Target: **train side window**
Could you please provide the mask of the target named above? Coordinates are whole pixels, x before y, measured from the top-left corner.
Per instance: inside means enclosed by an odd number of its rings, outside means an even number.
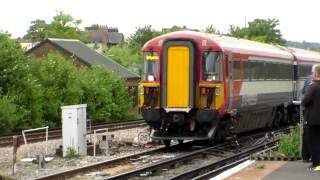
[[[278,80],[281,78],[281,68],[279,63],[273,63],[273,72],[274,76],[273,74],[273,79]]]
[[[250,79],[251,75],[250,62],[248,61],[243,61],[243,68],[244,76],[244,80],[249,81],[250,81],[251,77]]]
[[[222,80],[221,76],[222,72],[222,65],[221,61],[222,57],[222,53],[220,52],[213,52],[207,51],[203,53],[202,62],[202,79],[206,81],[220,81]]]
[[[304,78],[311,74],[311,71],[312,65],[299,65],[299,72],[298,70],[299,76],[300,78]]]
[[[239,80],[241,78],[241,74],[239,73],[241,73],[240,68],[240,61],[233,61],[233,72],[232,70],[233,74],[233,79],[235,80]]]
[[[251,75],[251,79],[256,80],[263,80],[265,77],[264,62],[258,61],[251,61],[250,63]]]
[[[257,63],[254,61],[250,61],[250,80],[257,80]]]
[[[265,79],[268,80],[273,80],[274,78],[274,74],[273,65],[275,65],[271,62],[265,62]]]
[[[263,61],[257,61],[257,68],[256,73],[257,71],[256,75],[257,73],[257,78],[258,80],[262,80],[266,79],[265,66],[265,62]]]

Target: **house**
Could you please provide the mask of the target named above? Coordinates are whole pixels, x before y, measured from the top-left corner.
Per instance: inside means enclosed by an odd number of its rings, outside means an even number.
[[[96,24],[89,27],[85,27],[85,31],[89,32],[91,36],[93,42],[97,43],[101,43],[109,47],[112,46],[116,45],[120,45],[124,43],[124,36],[121,32],[120,34],[118,28],[113,27],[109,27],[102,25],[100,25]]]
[[[136,88],[140,79],[139,75],[136,74],[130,71],[126,68],[109,58],[104,56],[101,54],[90,48],[79,40],[67,39],[56,39],[50,38],[41,42],[32,48],[27,51],[27,54],[33,55],[37,57],[41,57],[46,56],[51,52],[60,52],[64,57],[76,59],[77,64],[89,67],[93,65],[100,65],[104,67],[108,70],[114,72],[127,81],[128,86]]]

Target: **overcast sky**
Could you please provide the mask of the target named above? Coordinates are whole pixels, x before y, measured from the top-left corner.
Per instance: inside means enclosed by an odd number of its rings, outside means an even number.
[[[220,0],[122,0],[2,0],[0,8],[0,29],[10,33],[15,37],[20,37],[25,34],[32,20],[41,19],[48,21],[55,15],[57,10],[60,10],[70,14],[76,18],[83,20],[82,27],[97,23],[102,25],[115,26],[127,36],[133,33],[139,27],[150,24],[156,29],[160,30],[163,27],[170,27],[173,25],[185,25],[190,28],[203,29],[211,24],[217,29],[223,32],[227,32],[230,24],[240,26],[244,26],[246,21],[251,21],[256,18],[276,18],[280,20],[280,24],[279,28],[284,38],[288,40],[301,41],[320,42],[320,1],[314,0]]]

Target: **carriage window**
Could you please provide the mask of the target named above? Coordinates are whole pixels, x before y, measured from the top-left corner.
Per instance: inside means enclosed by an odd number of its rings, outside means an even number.
[[[250,67],[250,62],[249,61],[245,61],[243,62],[244,76],[244,80],[249,80],[247,81],[251,80],[251,71],[252,71]]]
[[[157,53],[153,52],[146,52],[143,54],[144,60],[144,65],[143,80],[150,81],[156,81],[158,80],[157,75],[157,69],[159,57],[158,57]]]
[[[222,80],[221,76],[222,72],[221,53],[219,52],[205,52],[203,53],[202,62],[202,70],[203,76],[202,74],[202,79],[206,81],[220,81]]]
[[[234,61],[233,64],[233,72],[232,70],[233,74],[233,79],[235,80],[239,80],[241,78],[241,74],[239,73],[241,73],[240,68],[240,61]]]

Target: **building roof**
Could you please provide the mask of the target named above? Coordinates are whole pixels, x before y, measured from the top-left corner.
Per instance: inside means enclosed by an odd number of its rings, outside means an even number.
[[[47,42],[48,42],[71,54],[76,57],[84,63],[90,66],[93,65],[101,65],[107,69],[112,71],[116,73],[120,76],[124,78],[140,78],[138,75],[130,71],[126,68],[109,58],[104,56],[101,54],[90,48],[79,40],[69,39],[56,39],[50,38],[40,43],[28,51],[27,53],[29,53],[38,48],[43,44]]]
[[[108,32],[107,35],[107,43],[114,44],[119,44],[123,43],[123,40],[124,38],[122,33],[114,32]]]

